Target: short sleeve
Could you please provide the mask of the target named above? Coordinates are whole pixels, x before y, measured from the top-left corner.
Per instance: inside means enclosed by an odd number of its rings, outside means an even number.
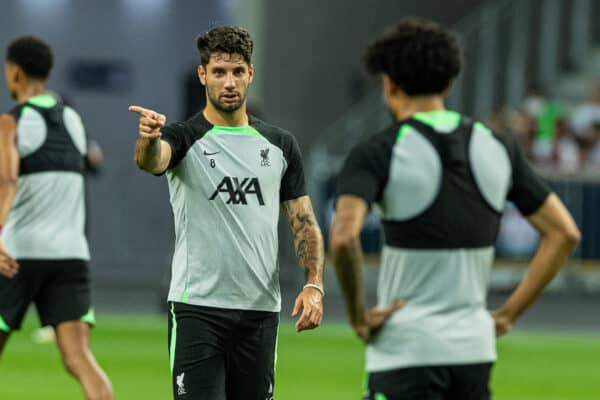
[[[178,165],[185,156],[188,150],[194,142],[194,135],[192,130],[183,123],[173,123],[165,126],[161,128],[161,139],[170,145],[172,154],[167,170],[174,168]]]
[[[506,146],[511,159],[512,169],[512,185],[507,197],[510,201],[514,203],[522,214],[526,216],[536,212],[543,204],[551,192],[551,190],[547,184],[532,168],[526,159],[515,137],[509,134],[505,134],[501,137]]]
[[[355,195],[365,200],[369,205],[380,200],[389,175],[389,165],[391,154],[391,149],[386,149],[376,143],[367,143],[360,144],[353,149],[347,158],[338,176],[336,191],[336,198],[342,195]]]
[[[300,197],[306,195],[305,179],[304,174],[302,157],[300,149],[294,136],[290,135],[286,135],[283,147],[284,156],[287,163],[287,167],[282,179],[280,189],[280,201],[282,202]]]

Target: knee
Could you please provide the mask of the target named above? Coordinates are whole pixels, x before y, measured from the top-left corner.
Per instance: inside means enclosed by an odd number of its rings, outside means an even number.
[[[67,372],[75,377],[79,375],[84,368],[85,362],[85,358],[79,355],[67,354],[69,355],[63,355],[62,360],[65,368]]]

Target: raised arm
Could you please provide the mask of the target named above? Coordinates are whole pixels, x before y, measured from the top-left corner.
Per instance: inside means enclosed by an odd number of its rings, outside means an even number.
[[[166,142],[160,139],[161,135],[160,129],[166,124],[166,117],[154,111],[137,106],[130,106],[129,111],[139,114],[138,138],[136,142],[134,159],[139,168],[153,174],[158,174],[163,172],[168,168],[171,157],[172,150],[170,145]]]
[[[493,313],[496,323],[497,336],[508,333],[511,329],[512,325],[518,318],[536,299],[557,273],[575,248],[580,239],[580,232],[567,209],[555,194],[550,194],[539,210],[528,217],[528,221],[539,233],[541,237],[537,251],[530,263],[527,273],[523,279],[501,308]]]
[[[9,115],[2,115],[0,118],[0,233],[7,219],[16,195],[19,166],[19,157],[17,149],[16,134],[16,123],[13,117]],[[6,251],[0,237],[0,275],[11,278],[18,272],[18,264]]]
[[[294,247],[300,266],[306,271],[307,279],[306,284],[296,300],[292,316],[296,316],[302,308],[303,313],[295,325],[298,332],[308,329],[313,329],[319,326],[322,319],[323,311],[322,297],[324,293],[323,289],[324,247],[322,234],[315,217],[311,202],[308,196],[301,197],[283,202],[284,207],[290,223],[294,238]]]

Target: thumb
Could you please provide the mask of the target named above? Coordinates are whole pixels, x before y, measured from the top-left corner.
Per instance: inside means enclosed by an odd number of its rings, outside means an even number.
[[[294,306],[294,308],[291,315],[293,317],[297,316],[301,309],[303,304],[302,299],[300,294],[296,299]]]

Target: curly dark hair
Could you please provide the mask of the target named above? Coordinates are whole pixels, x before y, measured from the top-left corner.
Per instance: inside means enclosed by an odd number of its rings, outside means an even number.
[[[253,48],[253,42],[248,31],[240,27],[228,26],[216,27],[198,36],[196,41],[198,49],[200,53],[201,64],[205,66],[209,63],[211,55],[215,53],[238,54],[250,65]]]
[[[430,20],[422,18],[410,17],[403,19],[394,27],[384,33],[368,46],[365,58],[365,62],[367,69],[371,74],[384,73],[409,96],[438,94],[448,87],[452,79],[458,75],[461,69],[462,59],[462,51],[454,34],[440,25]]]
[[[39,38],[32,36],[23,36],[14,40],[8,47],[6,57],[6,61],[17,65],[23,70],[26,75],[30,77],[44,80],[48,78],[53,65],[53,54],[49,45]]]

